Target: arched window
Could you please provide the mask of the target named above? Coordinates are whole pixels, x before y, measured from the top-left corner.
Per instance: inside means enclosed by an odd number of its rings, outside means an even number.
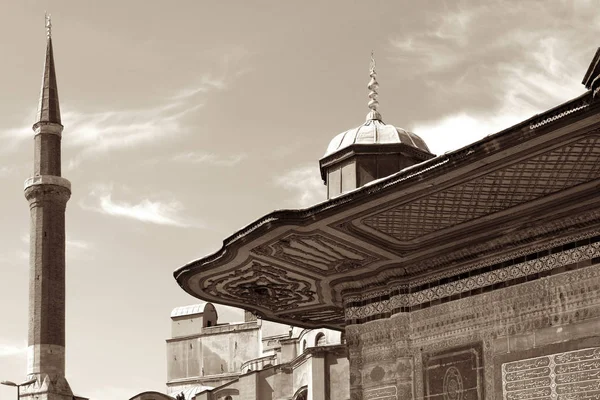
[[[226,396],[224,400],[232,400],[232,397],[228,395],[229,396]]]
[[[306,349],[307,347],[307,343],[305,338],[303,341],[302,348],[303,353]]]
[[[321,332],[317,334],[315,338],[315,346],[322,346],[326,345],[326,337],[324,333]]]
[[[293,398],[293,400],[307,400],[308,394],[308,390],[307,386],[304,386],[297,391]]]

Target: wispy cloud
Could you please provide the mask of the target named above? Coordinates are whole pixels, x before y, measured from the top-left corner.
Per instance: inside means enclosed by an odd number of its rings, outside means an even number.
[[[173,96],[173,98],[178,100],[182,99],[186,99],[190,97],[194,96],[198,94],[205,94],[215,90],[222,90],[226,89],[229,82],[225,77],[218,78],[213,76],[209,74],[204,74],[201,78],[199,83],[195,86],[188,88],[181,89],[180,91]]]
[[[326,189],[320,177],[318,166],[312,165],[303,165],[290,170],[275,179],[275,184],[293,193],[294,197],[291,202],[293,206],[304,207],[310,206],[325,200],[326,198]]]
[[[77,156],[67,162],[67,169],[75,168],[85,159],[118,149],[129,149],[143,145],[157,144],[166,139],[171,139],[190,131],[185,118],[199,111],[210,100],[209,94],[228,89],[248,69],[241,69],[238,64],[249,54],[240,50],[235,50],[223,56],[215,68],[220,74],[205,73],[195,82],[190,83],[189,87],[180,88],[175,94],[155,101],[153,106],[137,108],[126,108],[117,110],[85,111],[75,105],[62,104],[62,124],[73,134],[63,136],[64,145],[77,148]],[[25,139],[31,139],[31,122],[33,118],[30,114],[21,127],[6,129],[0,133],[0,137],[8,139],[9,146],[5,146],[5,150],[12,150]]]
[[[159,200],[148,198],[144,198],[135,202],[131,202],[113,199],[113,190],[112,185],[97,185],[89,194],[88,200],[81,203],[82,208],[117,217],[121,217],[154,224],[161,225],[183,227],[198,227],[202,225],[180,215],[184,209],[183,205],[175,199],[166,200]]]
[[[205,164],[217,166],[230,167],[237,165],[248,157],[246,154],[239,154],[224,156],[213,153],[195,152],[187,152],[178,154],[172,157],[172,161],[184,163],[199,164]]]
[[[438,153],[460,147],[484,136],[500,130],[582,93],[584,89],[579,80],[596,49],[582,47],[569,21],[577,20],[589,27],[590,32],[600,33],[600,25],[591,11],[592,4],[588,1],[556,2],[551,8],[543,1],[531,0],[506,7],[506,3],[502,1],[485,2],[468,9],[456,7],[429,19],[430,23],[391,39],[392,58],[399,66],[403,74],[426,84],[429,116],[416,118],[411,130],[424,137],[434,152]],[[508,31],[500,21],[513,21]],[[530,15],[538,15],[533,21]]]
[[[66,251],[69,257],[79,258],[86,252],[93,248],[92,244],[86,241],[80,240],[71,239],[67,238],[65,242]],[[20,238],[22,243],[28,247],[30,242],[30,235],[27,233],[23,233]],[[30,255],[28,250],[24,249],[18,250],[19,258],[25,259],[29,259]]]
[[[90,249],[91,245],[88,242],[80,240],[75,240],[67,239],[66,242],[66,248],[68,249],[81,250],[86,250]]]
[[[26,353],[27,348],[26,344],[21,345],[17,345],[8,343],[0,343],[0,358],[24,354]]]
[[[13,166],[3,166],[1,167],[0,168],[0,178],[3,177],[9,176],[10,175],[15,171],[15,167]]]

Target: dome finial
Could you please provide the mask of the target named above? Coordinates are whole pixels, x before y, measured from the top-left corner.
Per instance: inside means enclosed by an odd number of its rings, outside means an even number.
[[[45,13],[45,23],[47,38],[50,39],[51,37],[51,30],[52,26],[51,21],[51,15],[46,12]]]
[[[379,86],[376,78],[375,63],[374,54],[372,50],[371,54],[370,69],[370,78],[371,78],[367,87],[370,91],[369,96],[368,94],[369,99],[368,106],[371,110],[368,114],[366,120],[381,120],[381,115],[377,109],[379,105],[377,98],[378,94],[377,90]]]

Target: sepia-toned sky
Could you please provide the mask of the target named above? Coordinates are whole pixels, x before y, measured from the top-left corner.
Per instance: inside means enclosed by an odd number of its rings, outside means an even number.
[[[170,310],[196,301],[178,287],[171,273],[183,264],[217,250],[226,236],[274,209],[303,207],[324,200],[325,188],[319,178],[318,162],[334,135],[363,123],[367,110],[367,88],[370,51],[376,52],[380,108],[384,121],[411,130],[423,137],[435,154],[451,151],[585,92],[580,82],[600,42],[600,14],[595,0],[383,1],[260,1],[140,0],[66,1],[4,0],[0,2],[0,140],[0,380],[24,381],[26,368],[29,209],[23,194],[23,181],[31,174],[33,158],[33,124],[39,91],[45,50],[44,11],[52,13],[54,50],[63,120],[63,175],[73,183],[73,194],[67,206],[67,375],[74,392],[97,400],[127,399],[144,390],[165,391],[166,371],[165,341],[170,335]],[[241,312],[219,307],[222,321],[241,320]],[[11,399],[15,389],[1,386],[0,399]]]

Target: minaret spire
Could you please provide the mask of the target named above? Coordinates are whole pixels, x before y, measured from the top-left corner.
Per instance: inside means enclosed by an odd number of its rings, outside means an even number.
[[[44,71],[36,120],[36,124],[46,122],[61,124],[61,119],[57,84],[54,60],[53,51],[51,30],[52,28],[51,17],[47,12],[45,16],[46,38],[46,54],[44,67]]]
[[[372,50],[371,54],[370,71],[370,78],[371,78],[367,87],[370,91],[369,96],[368,94],[369,99],[368,106],[370,108],[370,112],[367,115],[366,120],[381,120],[381,114],[377,111],[379,104],[377,99],[378,95],[377,89],[380,88],[376,78],[375,63],[374,54]]]
[[[29,203],[30,213],[29,314],[27,375],[36,381],[21,390],[21,397],[26,399],[49,400],[73,400],[73,395],[65,376],[65,216],[66,206],[71,194],[71,183],[61,176],[61,139],[63,128],[61,123],[56,76],[53,54],[50,16],[46,14],[46,53],[43,77],[37,117],[34,126],[34,163],[33,176],[25,181],[25,196]]]

